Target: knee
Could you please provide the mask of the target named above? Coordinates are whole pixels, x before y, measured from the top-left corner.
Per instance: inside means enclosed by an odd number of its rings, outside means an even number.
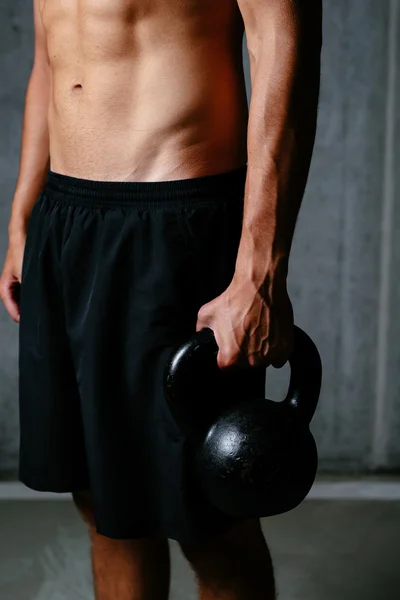
[[[241,561],[255,554],[265,554],[267,547],[261,528],[261,524],[259,519],[247,519],[234,524],[219,534],[199,543],[189,544],[180,544],[182,552],[189,562],[194,566],[199,568],[203,565],[213,565],[218,568],[217,566],[224,562],[231,564],[237,560]]]
[[[91,530],[95,530],[96,525],[95,524],[93,505],[92,496],[90,490],[73,492],[72,491],[72,496],[74,503],[76,506],[86,524],[88,525]]]
[[[275,587],[272,561],[259,519],[250,519],[236,524],[219,535],[198,544],[180,544],[182,552],[194,571],[197,579],[203,587],[212,590],[217,594],[223,589],[227,594],[232,589],[232,597],[239,598],[275,598]]]

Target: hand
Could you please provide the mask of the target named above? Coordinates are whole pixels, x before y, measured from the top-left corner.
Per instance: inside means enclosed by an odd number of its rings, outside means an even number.
[[[2,274],[0,280],[0,297],[12,319],[16,322],[20,322],[19,295],[19,288],[21,281],[22,264],[26,238],[24,234],[20,234],[9,246]]]
[[[293,350],[293,340],[294,330],[292,305],[287,292],[286,280],[276,278],[263,285],[259,286],[252,282],[234,278],[226,291],[210,302],[202,306],[198,313],[196,332],[208,327],[213,330],[219,350],[217,357],[218,367],[225,368],[236,365],[249,366],[272,366],[279,368],[285,364]]]

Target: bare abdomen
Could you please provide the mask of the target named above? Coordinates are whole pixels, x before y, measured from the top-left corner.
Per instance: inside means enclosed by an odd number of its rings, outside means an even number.
[[[241,36],[237,40],[215,34],[163,36],[162,30],[137,26],[136,37],[129,34],[119,50],[113,37],[94,32],[72,45],[68,55],[58,49],[55,30],[50,38],[50,47],[56,48],[52,58],[53,90],[49,113],[51,169],[56,172],[87,179],[141,181],[170,180],[222,172],[241,166],[246,162],[247,104],[241,61]],[[75,39],[71,30],[70,39]]]

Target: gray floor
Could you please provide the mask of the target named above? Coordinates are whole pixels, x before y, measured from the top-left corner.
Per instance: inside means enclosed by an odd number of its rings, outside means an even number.
[[[400,502],[346,501],[305,501],[296,511],[263,521],[265,534],[270,545],[276,569],[280,600],[400,600]],[[87,538],[85,529],[71,502],[49,501],[1,501],[0,506],[0,600],[93,600],[93,596]],[[197,597],[193,577],[176,544],[172,541],[173,571],[171,600],[193,600]]]

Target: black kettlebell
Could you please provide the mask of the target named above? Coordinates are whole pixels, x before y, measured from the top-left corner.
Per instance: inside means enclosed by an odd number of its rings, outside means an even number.
[[[210,503],[223,512],[235,517],[265,517],[289,511],[299,505],[309,493],[315,479],[318,461],[316,445],[309,426],[317,405],[321,387],[322,367],[318,350],[308,335],[295,326],[294,350],[289,360],[291,371],[289,388],[285,401],[276,402],[263,398],[249,396],[252,378],[259,377],[260,369],[255,367],[220,369],[217,364],[218,347],[212,330],[207,328],[196,333],[185,343],[174,350],[165,367],[164,390],[172,414],[178,425],[195,446],[193,467],[196,479]],[[264,378],[266,368],[262,367]]]

